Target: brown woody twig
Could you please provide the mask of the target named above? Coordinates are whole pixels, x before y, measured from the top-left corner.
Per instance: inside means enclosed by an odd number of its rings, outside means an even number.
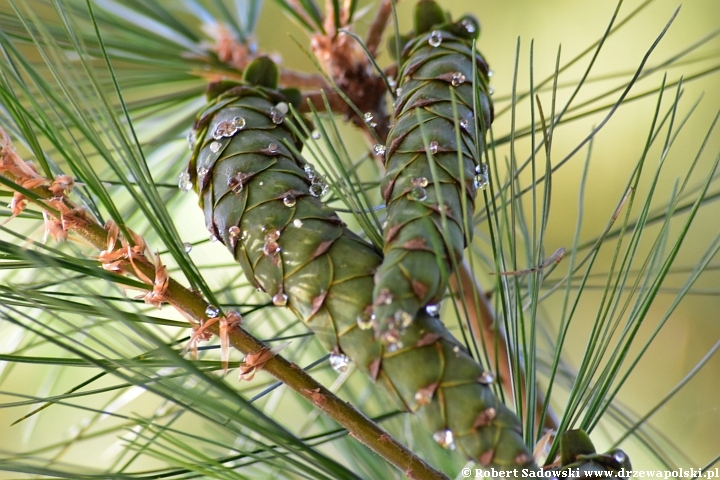
[[[35,169],[16,154],[5,132],[0,128],[0,174],[15,184],[33,192],[38,198],[26,198],[16,190],[14,201],[18,215],[29,201],[40,207],[48,216],[53,228],[79,235],[105,255],[103,266],[108,269],[135,276],[149,284],[146,302],[157,304],[166,301],[200,326],[209,321],[205,312],[209,305],[204,299],[165,274],[164,266],[146,256],[144,242],[141,237],[133,235],[132,239],[118,241],[115,227],[105,228],[81,208],[76,207],[65,195],[66,179],[52,181],[39,175]],[[278,355],[273,355],[260,366],[313,404],[346,429],[354,437],[404,472],[409,478],[424,479],[448,479],[445,475],[431,467],[359,411],[339,398],[315,380],[300,367]],[[228,332],[229,342],[232,346],[247,355],[256,355],[268,349],[265,344],[234,323]],[[220,321],[207,325],[207,331],[219,336],[221,328]],[[122,249],[127,249],[126,255]]]

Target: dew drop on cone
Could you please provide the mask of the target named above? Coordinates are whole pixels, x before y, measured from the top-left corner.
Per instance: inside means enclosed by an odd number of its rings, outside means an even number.
[[[435,30],[433,31],[432,31],[428,40],[428,44],[432,47],[439,47],[443,41],[442,34],[439,30]]]
[[[285,306],[287,303],[288,297],[285,293],[281,292],[278,293],[272,297],[272,301],[275,306]]]
[[[188,172],[183,172],[179,175],[178,182],[178,187],[182,192],[186,192],[190,191],[192,187],[192,183],[190,179],[190,176]]]
[[[347,372],[349,363],[349,358],[345,355],[341,353],[332,353],[329,360],[332,368],[339,373]]]
[[[442,447],[449,450],[456,450],[456,445],[454,439],[454,435],[450,429],[446,429],[435,432],[432,439]]]

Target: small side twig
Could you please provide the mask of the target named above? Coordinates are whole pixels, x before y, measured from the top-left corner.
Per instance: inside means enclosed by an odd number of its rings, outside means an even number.
[[[365,44],[369,52],[375,57],[390,17],[392,11],[391,0],[383,0],[378,9],[366,37]],[[397,0],[396,4],[400,2]]]
[[[55,222],[54,227],[80,236],[100,251],[107,255],[127,249],[129,259],[122,261],[121,253],[115,258],[108,258],[103,267],[137,277],[147,283],[151,279],[155,279],[148,287],[151,303],[167,302],[199,325],[208,321],[206,311],[209,306],[208,302],[172,278],[168,277],[158,259],[154,261],[144,256],[141,237],[132,238],[133,246],[118,243],[116,227],[104,227],[82,209],[75,206],[59,188],[64,183],[43,178],[16,154],[5,132],[0,129],[0,175],[17,186],[15,199],[19,213],[27,202],[37,205]],[[409,478],[424,479],[448,479],[445,475],[430,466],[356,409],[336,396],[299,367],[278,355],[274,355],[262,364],[262,368],[316,406],[343,427],[354,437],[404,472]],[[230,345],[247,355],[252,355],[268,349],[266,345],[235,323],[227,333]],[[212,334],[221,335],[221,322],[215,322],[205,328]],[[156,291],[158,279],[162,281],[161,293]],[[34,180],[30,185],[28,179]]]

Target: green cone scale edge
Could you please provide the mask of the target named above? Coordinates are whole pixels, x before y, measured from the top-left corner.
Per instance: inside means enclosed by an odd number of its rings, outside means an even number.
[[[461,451],[468,458],[503,469],[516,467],[535,468],[531,456],[522,439],[520,422],[514,414],[496,399],[489,385],[494,379],[470,356],[436,317],[422,311],[391,347],[375,338],[371,320],[373,275],[383,259],[380,252],[347,229],[335,212],[320,201],[325,187],[322,177],[287,147],[292,146],[300,150],[302,143],[286,125],[293,120],[285,115],[287,98],[269,82],[258,85],[228,85],[212,87],[209,103],[199,114],[195,125],[196,141],[187,174],[199,197],[209,231],[230,250],[251,283],[268,293],[278,307],[288,308],[312,330],[331,354],[331,365],[340,372],[352,361],[360,370],[385,387],[400,408],[417,413],[440,446]],[[258,75],[253,78],[267,78],[273,75]]]
[[[445,294],[453,265],[461,262],[464,249],[472,234],[471,220],[477,191],[488,184],[487,168],[481,161],[484,145],[483,134],[492,122],[493,112],[488,83],[489,67],[479,54],[473,55],[473,42],[479,34],[479,24],[472,16],[466,16],[454,23],[449,21],[439,6],[433,0],[423,0],[416,6],[414,36],[400,38],[404,45],[398,63],[398,85],[393,124],[385,148],[380,149],[385,156],[386,175],[381,186],[387,209],[387,222],[384,227],[384,260],[376,274],[373,298],[377,336],[391,341],[405,326],[404,318],[414,319],[425,306],[438,303]]]

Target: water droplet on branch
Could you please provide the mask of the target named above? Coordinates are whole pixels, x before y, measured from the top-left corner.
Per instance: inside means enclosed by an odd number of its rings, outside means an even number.
[[[214,305],[208,305],[205,311],[205,315],[209,318],[215,318],[219,315],[220,309]]]

